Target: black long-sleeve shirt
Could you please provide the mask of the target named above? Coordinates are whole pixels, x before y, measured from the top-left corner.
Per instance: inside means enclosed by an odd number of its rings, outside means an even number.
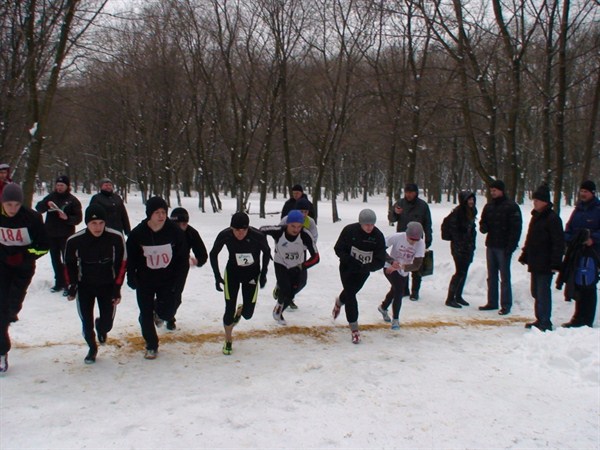
[[[210,263],[216,278],[221,278],[218,260],[218,256],[223,247],[227,247],[229,254],[227,265],[227,271],[235,270],[242,278],[247,279],[254,278],[260,273],[266,275],[271,255],[271,251],[265,236],[257,230],[253,228],[249,228],[246,236],[243,240],[238,240],[233,233],[232,228],[226,228],[219,233],[210,252]],[[262,265],[259,261],[262,252]]]

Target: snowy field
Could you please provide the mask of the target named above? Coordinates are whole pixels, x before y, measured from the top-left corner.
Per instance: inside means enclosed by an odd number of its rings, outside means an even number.
[[[335,323],[330,315],[334,299],[341,289],[333,246],[343,226],[356,220],[362,207],[374,208],[379,218],[378,225],[386,236],[395,230],[386,223],[386,201],[382,196],[364,204],[357,200],[339,203],[342,222],[331,224],[330,204],[320,203],[319,239],[320,263],[309,271],[308,286],[297,296],[298,311],[286,311],[287,327],[281,327],[272,320],[274,273],[271,265],[267,287],[261,291],[253,319],[241,322],[234,330],[233,356],[222,355],[224,295],[216,290],[210,265],[191,269],[175,331],[159,330],[161,345],[156,361],[144,360],[135,293],[126,286],[107,345],[100,347],[96,365],[84,365],[83,358],[87,352],[75,303],[48,291],[54,282],[49,256],[41,258],[18,322],[10,328],[14,346],[9,355],[10,369],[0,380],[0,449],[286,448],[417,448],[421,449],[500,448],[600,449],[600,330],[595,328],[561,329],[545,333],[522,326],[534,317],[527,270],[513,259],[513,308],[510,316],[476,310],[487,301],[484,236],[479,235],[477,252],[469,273],[464,296],[472,305],[458,310],[444,306],[447,285],[454,270],[448,243],[440,239],[439,226],[453,204],[431,205],[434,227],[435,274],[424,279],[419,302],[404,301],[400,331],[391,331],[376,309],[390,286],[381,272],[373,273],[358,297],[363,343],[353,346],[343,311]],[[225,198],[223,214],[199,213],[196,198],[185,198],[183,204],[191,213],[191,224],[198,229],[209,251],[218,231],[228,226],[235,202]],[[554,291],[553,316],[555,326],[570,320],[574,305],[562,300],[562,292]],[[145,216],[140,199],[131,195],[127,206],[134,226]],[[279,215],[258,219],[258,198],[252,198],[251,226],[278,223]],[[522,206],[524,222],[523,243],[532,205]],[[283,198],[269,201],[267,211],[280,211]],[[565,223],[572,209],[564,208],[562,217]],[[86,207],[90,197],[77,194]],[[478,210],[482,209],[485,199],[478,197]],[[221,254],[222,269],[226,258],[226,249]]]

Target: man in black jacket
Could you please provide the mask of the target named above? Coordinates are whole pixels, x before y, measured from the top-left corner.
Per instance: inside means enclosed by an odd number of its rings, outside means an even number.
[[[163,198],[153,197],[146,201],[146,218],[130,232],[126,245],[128,258],[127,273],[127,284],[136,291],[138,304],[140,311],[139,321],[146,344],[145,358],[153,360],[157,357],[159,341],[155,326],[160,327],[166,321],[173,320],[177,296],[184,284],[185,269],[188,265],[189,251],[184,232],[172,221],[168,219],[167,212],[168,206]]]
[[[535,327],[542,331],[552,330],[551,313],[552,306],[551,285],[553,273],[560,270],[562,258],[564,251],[564,232],[561,218],[553,211],[550,199],[550,191],[546,185],[541,185],[533,194],[533,206],[532,215],[522,253],[519,258],[519,262],[528,266],[528,270],[531,275],[531,294],[535,302],[534,308],[536,320],[525,325],[526,329]]]
[[[109,178],[100,179],[100,192],[92,197],[90,200],[90,205],[96,203],[101,205],[106,211],[106,226],[128,235],[131,230],[129,218],[123,200],[118,194],[114,192],[114,187],[112,182]]]
[[[404,188],[404,197],[397,202],[389,213],[389,218],[390,223],[396,222],[396,228],[397,232],[405,232],[409,222],[417,222],[421,224],[423,228],[426,249],[429,249],[432,243],[432,222],[430,210],[428,205],[425,201],[418,197],[419,189],[416,183],[407,183]],[[411,274],[412,280],[410,291],[410,300],[417,301],[419,298],[419,293],[421,285],[422,277],[418,270]]]
[[[314,207],[308,199],[307,195],[304,193],[303,188],[300,184],[297,184],[292,187],[291,192],[291,197],[285,202],[281,212],[281,217],[282,219],[288,215],[290,211],[302,209],[297,206],[297,201],[301,199],[305,199],[307,203],[308,216],[314,219],[315,217]]]
[[[499,280],[498,273],[500,273],[500,315],[506,315],[510,313],[512,306],[512,294],[510,264],[512,256],[518,245],[522,228],[522,218],[520,208],[516,203],[505,196],[505,183],[500,180],[495,180],[490,185],[491,200],[486,204],[482,212],[480,223],[480,230],[483,234],[487,234],[486,243],[487,278],[488,288],[487,303],[479,308],[479,310],[497,310],[499,306],[498,285]]]
[[[38,202],[35,208],[40,213],[46,213],[45,227],[49,238],[50,246],[50,253],[55,279],[54,285],[51,289],[52,293],[62,291],[64,296],[68,295],[67,288],[67,284],[65,280],[64,259],[64,255],[65,245],[68,238],[75,233],[75,226],[79,224],[82,220],[82,206],[79,200],[70,192],[70,179],[65,175],[61,175],[56,179],[54,191]]]
[[[65,252],[65,262],[67,270],[68,294],[68,300],[72,301],[77,297],[78,310],[82,324],[84,338],[88,344],[89,350],[84,360],[87,365],[95,362],[98,349],[96,341],[96,333],[99,343],[104,344],[107,338],[107,333],[112,329],[116,308],[121,299],[120,291],[125,276],[126,260],[125,245],[122,233],[105,226],[106,211],[99,205],[95,204],[88,207],[85,213],[86,228],[76,233],[67,240]],[[94,309],[96,298],[98,302],[99,317],[94,320]],[[94,335],[94,325],[96,330]]]

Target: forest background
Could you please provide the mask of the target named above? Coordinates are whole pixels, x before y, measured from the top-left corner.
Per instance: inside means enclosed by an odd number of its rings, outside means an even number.
[[[581,179],[599,179],[600,31],[599,0],[169,0],[119,3],[115,0],[7,0],[0,5],[0,161],[11,164],[14,179],[23,183],[28,204],[35,191],[65,172],[77,190],[95,192],[99,178],[110,177],[124,197],[132,188],[140,191],[142,200],[157,193],[172,203],[171,189],[179,199],[197,192],[200,210],[221,211],[220,192],[236,197],[238,210],[248,210],[251,191],[260,192],[259,213],[264,218],[267,196],[287,195],[292,184],[303,184],[317,210],[322,197],[331,200],[331,219],[339,221],[337,200],[385,193],[391,205],[405,182],[417,182],[430,203],[452,198],[461,189],[481,190],[496,177],[505,180],[510,195],[521,201],[543,181],[553,189],[555,205],[573,202]]]

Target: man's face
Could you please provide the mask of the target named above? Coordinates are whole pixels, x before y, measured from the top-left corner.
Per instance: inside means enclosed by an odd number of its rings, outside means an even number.
[[[490,194],[493,199],[499,198],[503,196],[503,191],[499,190],[501,189],[494,188],[490,188]]]
[[[8,170],[6,169],[1,169],[0,172],[0,181],[6,181],[8,177]]]
[[[375,227],[375,224],[361,224],[361,228],[365,233],[370,234],[371,234]]]
[[[60,194],[65,193],[67,190],[67,186],[66,184],[61,182],[57,182],[55,185],[55,191]]]
[[[233,233],[236,239],[241,241],[242,240],[247,236],[248,232],[248,228],[237,228],[231,227]]]
[[[156,228],[161,229],[164,224],[167,218],[167,212],[164,208],[160,208],[155,211],[152,214],[148,221],[149,225],[153,228]]]
[[[177,224],[184,232],[187,229],[188,225],[188,223],[186,222],[178,221]]]
[[[580,189],[579,192],[579,199],[584,202],[587,202],[593,199],[594,195],[595,194],[585,189]]]
[[[538,212],[540,212],[544,210],[548,205],[548,203],[538,199],[533,199],[533,209]]]
[[[414,201],[417,196],[417,192],[411,191],[405,191],[404,196],[406,200],[410,202]]]
[[[113,190],[113,184],[110,182],[106,182],[101,185],[101,190],[109,192],[112,192]]]
[[[286,232],[291,235],[295,236],[299,235],[302,229],[303,225],[300,223],[289,223],[291,224],[287,224],[287,228]]]
[[[88,222],[87,227],[91,234],[95,237],[100,237],[104,231],[105,227],[105,221],[103,220],[90,220],[92,221]]]
[[[292,197],[296,200],[300,199],[302,197],[303,193],[302,191],[292,191]]]
[[[8,217],[14,217],[17,213],[21,207],[21,203],[19,202],[13,201],[9,201],[7,202],[3,202],[2,204],[3,208],[6,213]]]
[[[469,197],[471,198],[467,199],[467,205],[469,208],[473,208],[475,205],[475,199],[473,197]]]

